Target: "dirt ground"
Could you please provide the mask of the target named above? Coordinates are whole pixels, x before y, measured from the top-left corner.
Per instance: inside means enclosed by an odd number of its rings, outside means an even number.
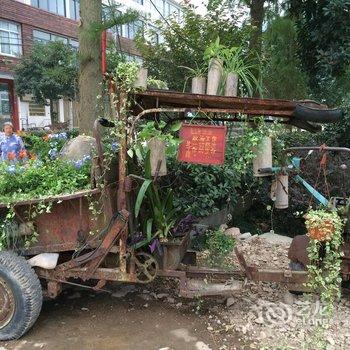
[[[158,294],[159,298],[148,289],[132,289],[125,297],[123,287],[118,287],[115,296],[108,294],[97,294],[89,291],[69,289],[55,301],[45,301],[40,317],[32,329],[20,340],[0,344],[0,350],[35,350],[39,349],[52,350],[158,350],[213,350],[220,349],[223,342],[217,337],[207,330],[206,311],[198,314],[196,304],[188,302],[181,305],[166,293]]]

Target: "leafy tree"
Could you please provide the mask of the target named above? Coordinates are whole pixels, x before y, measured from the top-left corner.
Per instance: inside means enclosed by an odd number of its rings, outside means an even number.
[[[183,10],[183,15],[179,24],[175,18],[170,18],[166,21],[159,21],[155,24],[160,29],[161,35],[164,41],[159,43],[155,41],[156,33],[151,29],[144,38],[138,34],[137,42],[137,46],[144,59],[145,65],[149,68],[151,75],[155,76],[160,79],[167,82],[170,89],[182,90],[186,79],[187,71],[178,66],[184,66],[195,69],[206,66],[209,63],[204,60],[203,55],[205,48],[219,36],[221,44],[231,47],[243,44],[247,47],[248,39],[248,33],[237,25],[238,20],[236,14],[231,16],[225,11],[209,10],[206,15],[202,16],[196,13],[192,7],[185,6]]]
[[[300,47],[299,53],[304,67],[309,77],[310,82],[310,86],[315,97],[326,102],[327,104],[341,106],[346,113],[345,119],[340,123],[326,127],[325,137],[327,137],[326,141],[330,144],[337,144],[347,146],[350,144],[350,79],[350,23],[349,19],[350,5],[350,1],[336,0],[320,0],[316,1],[306,0],[289,0],[289,14],[295,18],[298,30],[298,39]]]
[[[76,92],[76,85],[78,68],[77,68],[75,51],[68,45],[58,41],[46,43],[35,43],[31,52],[28,56],[25,56],[15,68],[15,84],[17,94],[22,97],[26,94],[31,94],[38,104],[47,105],[49,100],[51,117],[55,120],[55,115],[53,107],[55,102],[59,99],[64,97],[74,99]]]
[[[300,55],[302,62],[308,73],[310,78],[310,82],[316,93],[320,93],[334,79],[340,78],[347,69],[350,64],[350,23],[349,19],[350,1],[334,0],[320,0],[316,1],[306,0],[289,0],[289,11],[292,17],[294,17],[298,28],[298,36],[300,47]]]
[[[263,77],[263,84],[266,91],[266,96],[270,98],[293,99],[301,99],[307,97],[308,93],[308,85],[307,77],[302,68],[301,62],[298,56],[298,45],[296,27],[294,22],[288,18],[279,17],[272,21],[263,35],[263,54],[264,58]]]

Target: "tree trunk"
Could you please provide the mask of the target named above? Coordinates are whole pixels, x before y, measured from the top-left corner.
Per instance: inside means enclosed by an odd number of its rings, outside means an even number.
[[[101,0],[80,0],[80,12],[81,22],[78,29],[79,47],[79,61],[80,65],[79,84],[79,102],[78,125],[81,132],[87,133],[91,133],[94,120],[99,116],[101,109],[100,103],[98,97],[102,95],[102,82],[101,59],[101,36],[100,32],[97,28],[98,24],[101,24],[102,18],[102,4]]]
[[[265,0],[252,0],[250,4],[250,14],[252,30],[249,42],[249,49],[252,54],[256,54],[260,55],[262,48],[262,29],[264,17],[264,6]]]
[[[256,57],[261,57],[262,49],[262,30],[264,18],[264,6],[265,0],[251,0],[250,5],[250,13],[251,23],[252,29],[249,42],[249,48],[250,56],[256,61],[256,65],[259,66],[259,61]],[[259,82],[260,76],[260,72],[259,68],[255,68],[251,70],[253,74]],[[256,89],[253,93],[253,97],[260,97],[259,93]]]

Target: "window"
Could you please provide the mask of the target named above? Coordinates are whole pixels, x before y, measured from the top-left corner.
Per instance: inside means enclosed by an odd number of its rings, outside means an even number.
[[[74,50],[77,50],[79,46],[79,42],[77,40],[69,38],[52,33],[46,32],[39,30],[33,30],[33,39],[38,42],[45,43],[52,41],[61,41],[65,43],[65,44],[69,44]]]
[[[0,54],[15,56],[19,56],[22,52],[21,47],[22,43],[21,38],[21,28],[19,24],[12,22],[0,20]]]
[[[0,122],[10,121],[11,117],[10,97],[9,87],[8,84],[4,83],[0,83]]]
[[[143,22],[141,21],[137,21],[130,23],[126,24],[125,31],[125,33],[123,30],[122,36],[130,39],[134,39],[139,31],[143,31]]]
[[[38,30],[33,30],[33,37],[34,41],[36,41],[44,43],[51,41],[61,41],[67,44],[68,44],[68,38],[58,35],[51,33],[46,32]]]
[[[163,16],[164,14],[164,0],[152,0],[151,5],[151,10],[154,17],[155,18],[160,18],[162,14]]]
[[[79,20],[80,16],[79,17],[80,5],[80,1],[78,0],[69,0],[70,12],[70,18],[75,20]]]
[[[66,15],[65,2],[65,0],[31,0],[31,5],[36,7],[59,15],[64,16]]]

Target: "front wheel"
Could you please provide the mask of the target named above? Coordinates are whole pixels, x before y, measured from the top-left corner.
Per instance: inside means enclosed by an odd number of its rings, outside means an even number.
[[[0,340],[5,340],[18,339],[31,328],[40,314],[42,303],[42,289],[37,275],[25,259],[12,252],[5,251],[0,253]]]

